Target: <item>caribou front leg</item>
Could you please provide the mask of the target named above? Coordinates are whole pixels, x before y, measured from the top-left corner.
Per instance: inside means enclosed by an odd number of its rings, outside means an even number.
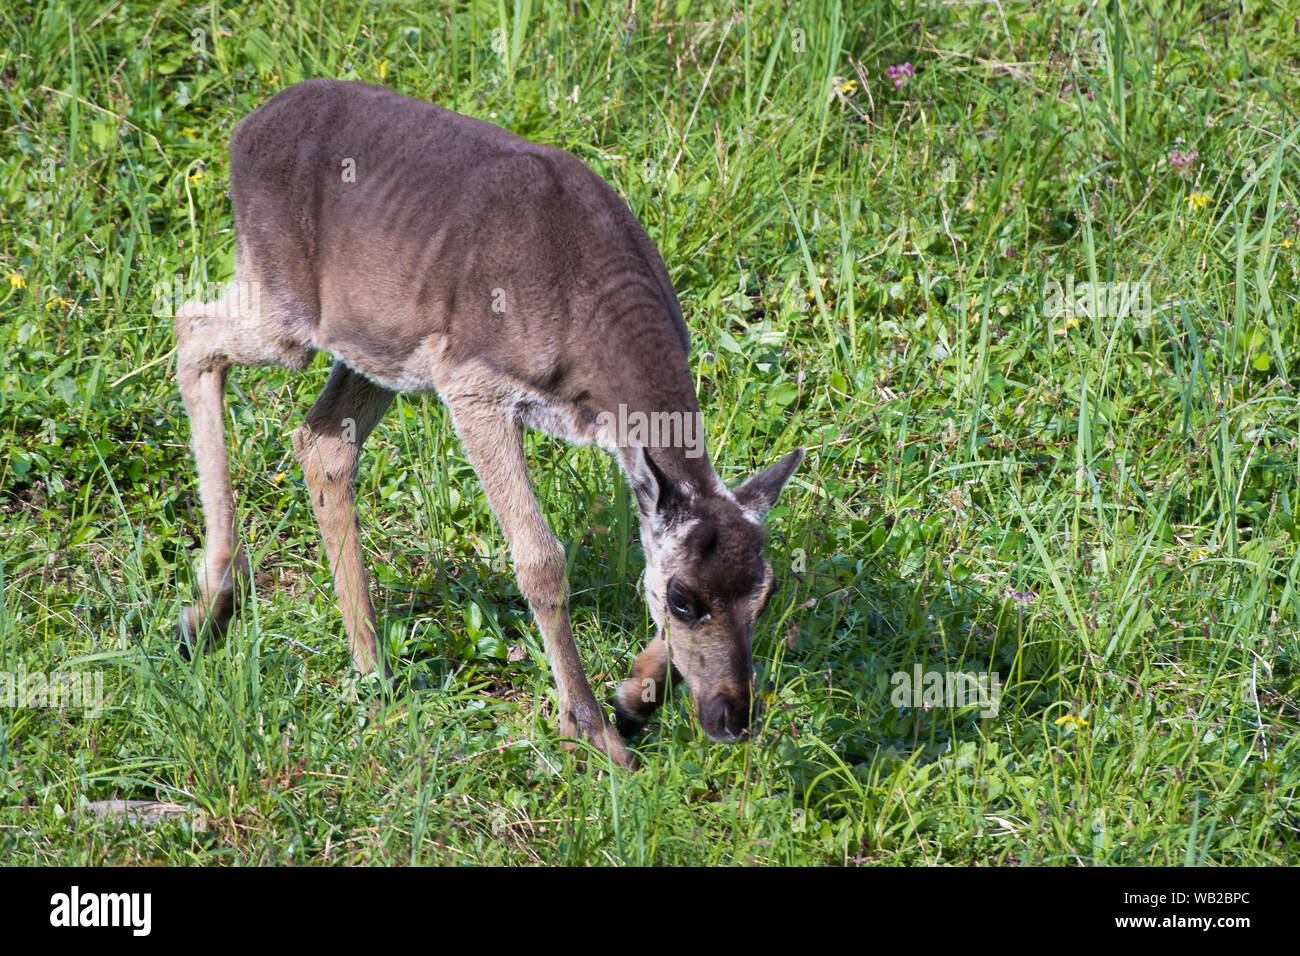
[[[451,397],[448,401],[459,436],[475,468],[491,506],[509,541],[517,581],[538,622],[557,686],[561,735],[586,740],[621,766],[631,768],[636,763],[591,690],[573,638],[567,604],[568,594],[564,548],[546,524],[528,477],[522,443],[522,428],[511,411],[501,405]],[[565,749],[573,749],[573,743],[566,741]]]

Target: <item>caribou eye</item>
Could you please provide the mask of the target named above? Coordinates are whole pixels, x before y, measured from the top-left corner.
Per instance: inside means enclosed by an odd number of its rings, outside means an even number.
[[[691,623],[701,618],[698,601],[694,595],[680,586],[674,578],[669,581],[667,592],[667,599],[669,608],[675,616],[686,622]]]

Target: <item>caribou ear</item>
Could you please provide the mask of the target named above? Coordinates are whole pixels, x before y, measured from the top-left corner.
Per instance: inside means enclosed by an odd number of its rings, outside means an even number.
[[[801,446],[785,456],[781,460],[749,478],[731,490],[741,507],[756,513],[760,520],[765,517],[777,499],[782,489],[802,460],[806,450]]]
[[[666,517],[684,506],[690,497],[688,491],[681,483],[676,482],[665,473],[654,460],[646,446],[640,446],[639,461],[639,466],[630,478],[641,511],[647,515]]]

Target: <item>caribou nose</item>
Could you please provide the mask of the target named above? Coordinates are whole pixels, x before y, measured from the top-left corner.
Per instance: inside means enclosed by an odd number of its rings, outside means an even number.
[[[748,695],[736,696],[725,694],[716,694],[702,701],[699,711],[700,720],[706,733],[717,742],[732,743],[748,733],[750,717],[750,706]]]

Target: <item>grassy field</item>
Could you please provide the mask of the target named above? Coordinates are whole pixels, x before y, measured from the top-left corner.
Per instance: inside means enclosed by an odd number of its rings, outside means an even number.
[[[436,14],[424,3],[181,4],[70,2],[1,13],[4,149],[0,155],[0,676],[70,673],[102,691],[102,706],[0,706],[0,860],[6,863],[1085,864],[1296,864],[1300,828],[1300,574],[1298,485],[1300,45],[1293,16],[1274,3],[886,3],[486,2]],[[609,773],[561,751],[549,668],[477,482],[436,399],[401,398],[364,449],[359,487],[367,558],[402,697],[393,704],[352,671],[328,571],[288,440],[329,370],[322,354],[305,374],[245,369],[231,376],[228,417],[237,498],[257,596],[224,643],[190,664],[175,652],[174,621],[193,589],[202,528],[186,418],[174,376],[173,305],[231,275],[234,247],[226,149],[232,125],[280,88],[313,75],[376,81],[573,151],[624,195],[662,251],[693,333],[693,362],[713,459],[731,482],[805,443],[810,455],[770,517],[769,553],[781,584],[754,636],[767,707],[758,739],[734,748],[710,743],[681,694],[652,722],[639,773]],[[538,497],[569,552],[574,629],[599,697],[624,675],[652,626],[635,586],[642,564],[628,489],[608,456],[529,436]],[[995,677],[996,705],[899,699],[900,688],[947,672]],[[164,801],[185,809],[157,826],[96,820],[85,807],[112,798]]]

